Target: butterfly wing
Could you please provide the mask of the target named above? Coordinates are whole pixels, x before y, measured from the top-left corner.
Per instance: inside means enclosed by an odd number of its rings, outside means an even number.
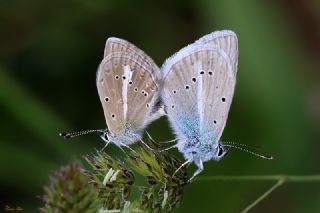
[[[227,30],[224,30],[220,31],[216,31],[206,35],[202,37],[195,42],[195,44],[200,45],[204,45],[209,44],[215,46],[216,46],[225,52],[228,56],[232,64],[234,72],[238,71],[237,70],[238,58],[238,40],[236,35],[233,31]]]
[[[195,43],[184,48],[167,60],[162,68],[164,79],[164,87],[162,97],[163,102],[167,107],[167,114],[171,124],[179,138],[188,137],[193,137],[197,135],[203,135],[204,133],[213,132],[214,139],[219,140],[225,125],[233,95],[236,81],[236,74],[229,56],[224,50],[219,47],[212,44]]]
[[[116,38],[110,38],[107,40],[104,57],[99,67],[97,74],[97,86],[100,100],[102,104],[108,128],[111,133],[118,134],[122,134],[127,127],[137,132],[141,131],[147,124],[158,117],[153,114],[155,106],[159,93],[159,89],[161,81],[161,74],[159,69],[150,57],[146,55],[143,51],[139,49],[132,44],[124,40]]]

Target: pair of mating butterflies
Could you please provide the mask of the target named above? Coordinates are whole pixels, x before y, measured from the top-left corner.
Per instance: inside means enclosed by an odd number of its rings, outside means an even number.
[[[61,134],[68,138],[93,132],[99,132],[106,145],[110,142],[120,147],[129,145],[137,141],[142,141],[142,134],[148,124],[164,115],[168,117],[172,128],[175,132],[177,144],[175,145],[184,156],[186,161],[182,166],[194,162],[198,168],[193,177],[200,173],[203,169],[203,162],[213,159],[218,161],[227,154],[229,147],[244,149],[245,145],[223,142],[219,141],[225,126],[234,91],[236,80],[238,56],[238,43],[236,34],[228,30],[222,30],[206,35],[176,53],[167,59],[160,70],[151,58],[141,50],[127,41],[113,37],[107,40],[103,59],[98,69],[96,81],[100,100],[103,108],[108,130],[89,130],[76,133]],[[270,157],[252,153],[266,158]]]

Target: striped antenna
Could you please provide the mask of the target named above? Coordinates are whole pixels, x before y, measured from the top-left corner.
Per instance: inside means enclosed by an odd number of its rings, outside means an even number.
[[[270,155],[265,155],[257,153],[253,151],[249,150],[245,148],[243,147],[245,146],[240,146],[228,144],[221,144],[221,146],[226,147],[234,148],[248,153],[252,155],[257,156],[257,157],[269,160],[271,160],[274,158]]]
[[[265,148],[263,146],[255,145],[242,144],[237,142],[222,142],[223,146],[224,144],[227,145],[231,145],[241,147],[243,147],[256,150],[261,150]]]
[[[106,130],[103,130],[100,129],[96,130],[86,130],[74,132],[68,133],[59,133],[59,137],[60,136],[66,139],[69,139],[80,136],[93,133],[106,133]]]

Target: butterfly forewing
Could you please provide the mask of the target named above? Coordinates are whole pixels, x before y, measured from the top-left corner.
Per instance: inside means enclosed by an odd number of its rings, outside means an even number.
[[[99,95],[103,108],[108,128],[111,133],[116,134],[123,134],[124,131],[129,128],[135,131],[143,129],[147,123],[145,121],[150,119],[152,110],[158,97],[161,74],[158,68],[152,60],[142,51],[133,45],[126,41],[120,39],[112,38],[107,41],[105,53],[105,56],[99,67],[97,75],[97,86]]]
[[[145,53],[134,45],[127,41],[119,38],[112,37],[107,40],[104,53],[104,57],[107,57],[109,54],[117,52],[126,53],[136,56],[139,60],[144,62],[142,63],[146,63],[149,70],[147,71],[151,72],[156,83],[158,85],[161,80],[161,73],[159,69],[152,59]]]
[[[233,31],[227,30],[223,30],[221,31],[217,31],[204,36],[199,39],[195,42],[195,44],[200,45],[204,45],[208,44],[216,46],[227,54],[233,67],[233,71],[235,72],[237,71],[238,57],[238,40],[236,35]]]
[[[235,74],[232,70],[232,66],[229,58],[224,51],[213,45],[192,45],[183,49],[171,58],[169,58],[163,67],[165,75],[164,79],[163,100],[167,108],[168,116],[176,132],[184,135],[188,135],[187,131],[196,131],[200,135],[208,131],[213,131],[215,138],[219,139],[222,133],[225,124],[232,99],[235,83]],[[194,124],[190,129],[188,122]],[[190,117],[194,119],[184,119]]]
[[[131,107],[128,107],[128,121],[134,128],[141,129],[149,123],[145,121],[152,122],[149,119],[152,115],[153,108],[155,107],[155,103],[158,98],[159,94],[159,89],[160,83],[155,80],[158,79],[153,77],[152,72],[160,74],[160,70],[154,71],[154,70],[159,68],[154,67],[150,71],[151,67],[147,68],[147,64],[137,63],[133,69],[133,73],[136,72],[134,76],[133,74],[131,80],[132,84],[129,84],[128,95],[128,101]]]

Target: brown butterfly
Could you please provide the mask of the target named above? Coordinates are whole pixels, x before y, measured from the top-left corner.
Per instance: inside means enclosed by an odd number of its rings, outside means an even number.
[[[144,130],[148,124],[165,114],[164,109],[158,101],[162,79],[160,70],[151,58],[141,50],[132,44],[125,40],[117,38],[109,38],[106,43],[103,60],[100,64],[97,72],[96,83],[100,100],[102,104],[107,126],[107,129],[97,130],[88,130],[71,133],[61,133],[60,135],[66,138],[72,138],[80,135],[97,132],[101,134],[101,138],[106,142],[106,147],[110,142],[120,147],[129,145],[137,141],[140,141],[145,144],[142,140],[142,135]]]

